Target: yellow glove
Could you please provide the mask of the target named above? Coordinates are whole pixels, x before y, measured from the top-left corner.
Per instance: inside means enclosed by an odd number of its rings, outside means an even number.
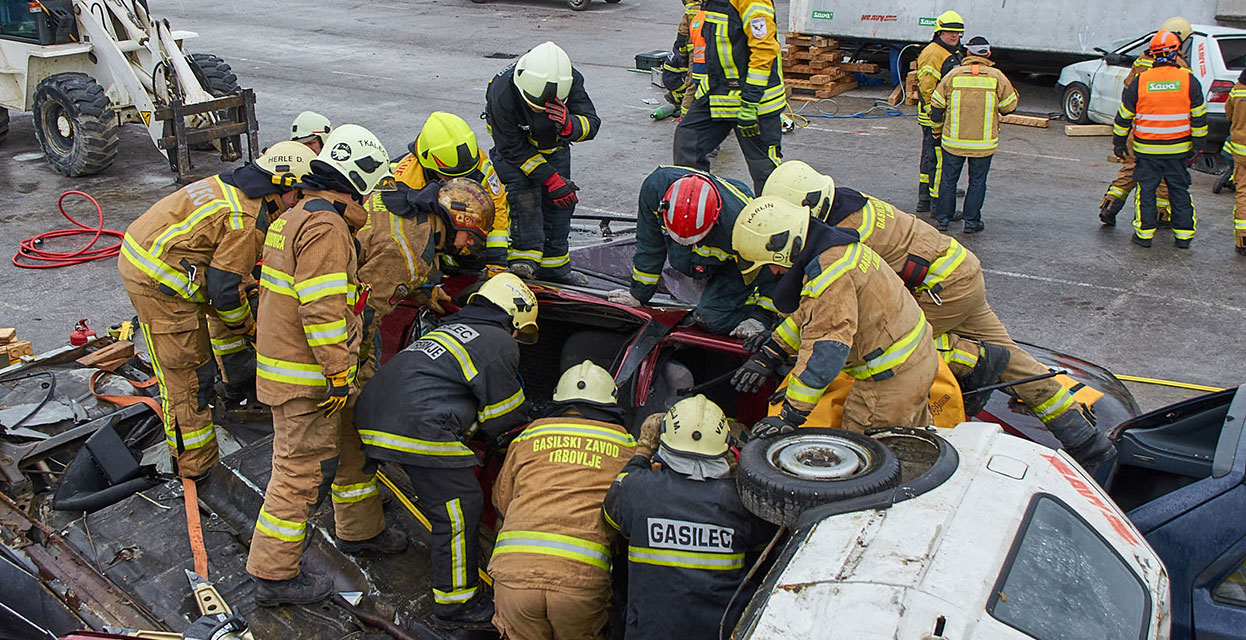
[[[428,296],[428,301],[424,304],[439,314],[445,314],[446,311],[441,302],[451,302],[452,298],[446,293],[440,285],[435,285],[431,290]]]
[[[349,370],[327,377],[328,390],[326,400],[316,406],[323,411],[325,417],[329,418],[346,406],[350,393],[351,380]]]
[[[490,264],[486,266],[486,277],[491,278],[507,271],[507,265],[498,265]]]
[[[656,451],[659,445],[660,429],[664,413],[656,413],[649,416],[643,421],[637,441],[637,447],[634,455],[640,455],[651,458]]]

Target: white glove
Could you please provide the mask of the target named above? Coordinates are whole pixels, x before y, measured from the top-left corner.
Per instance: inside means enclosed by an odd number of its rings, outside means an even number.
[[[630,307],[639,307],[643,304],[630,293],[629,289],[616,289],[608,292],[607,297],[610,302]]]
[[[729,334],[731,337],[735,337],[747,340],[756,336],[764,332],[766,328],[764,324],[758,320],[752,318],[748,318],[739,323]]]

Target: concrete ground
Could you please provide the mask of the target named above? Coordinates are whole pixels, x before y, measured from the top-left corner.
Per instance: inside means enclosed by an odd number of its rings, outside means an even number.
[[[648,114],[662,99],[647,75],[630,71],[635,53],[669,47],[681,12],[677,3],[625,0],[618,4],[594,3],[587,12],[573,12],[556,0],[511,0],[474,4],[465,0],[334,2],[282,0],[194,2],[151,0],[152,12],[201,35],[188,43],[191,51],[217,53],[231,63],[243,86],[255,88],[263,144],[282,140],[293,117],[304,108],[320,111],[337,123],[356,122],[375,131],[395,157],[403,152],[428,114],[439,109],[462,115],[489,147],[481,112],[486,82],[512,58],[546,39],[560,43],[583,74],[604,124],[597,139],[574,147],[574,180],[582,189],[580,211],[633,216],[639,182],[656,166],[670,161],[673,121],[652,122]],[[1194,174],[1194,199],[1200,215],[1198,235],[1191,251],[1177,251],[1163,231],[1150,251],[1131,246],[1127,219],[1115,229],[1101,227],[1096,217],[1099,198],[1116,171],[1107,137],[1065,137],[1062,122],[1047,129],[1005,126],[994,162],[984,216],[987,232],[976,236],[955,235],[982,258],[991,302],[1015,337],[1082,357],[1119,373],[1219,386],[1237,385],[1246,379],[1240,331],[1246,310],[1246,260],[1232,252],[1231,194],[1211,195],[1211,176]],[[75,180],[59,175],[40,157],[29,114],[14,114],[10,137],[0,148],[0,243],[11,252],[20,238],[68,225],[55,208],[62,191],[80,189],[100,199],[107,227],[121,230],[157,200],[176,189],[166,162],[137,127],[124,128],[118,162],[103,174]],[[913,117],[871,119],[811,117],[809,125],[783,138],[784,157],[805,160],[839,181],[911,211],[915,200],[919,133]],[[132,315],[112,259],[56,270],[18,270],[6,260],[0,267],[0,326],[13,326],[40,351],[64,345],[75,321],[86,316],[97,330]],[[1039,113],[1059,110],[1053,87],[1022,83],[1020,109]],[[820,105],[823,112],[845,115],[868,109],[881,90],[854,91]],[[736,143],[727,141],[713,168],[718,174],[748,180]],[[1190,393],[1134,384],[1132,388],[1143,407],[1151,410]],[[93,223],[95,211],[83,202],[69,203],[79,220]],[[197,168],[207,173],[223,168],[201,154]],[[780,24],[786,24],[786,3],[780,3]]]

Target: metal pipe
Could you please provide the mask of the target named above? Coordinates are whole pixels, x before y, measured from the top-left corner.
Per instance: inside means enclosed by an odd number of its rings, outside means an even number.
[[[982,387],[969,391],[963,391],[962,395],[967,396],[1025,384],[1054,377],[1060,375],[1067,374],[1067,370],[1057,370],[1016,380],[1008,381]]]

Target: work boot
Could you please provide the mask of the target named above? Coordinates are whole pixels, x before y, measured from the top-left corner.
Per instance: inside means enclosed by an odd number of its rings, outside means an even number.
[[[985,224],[980,222],[978,223],[965,223],[963,232],[966,234],[975,234],[981,232],[985,229]]]
[[[1152,246],[1152,240],[1142,238],[1135,234],[1132,237],[1132,242],[1140,247],[1149,248]]]
[[[1246,246],[1239,246],[1235,247],[1236,252],[1240,255],[1246,256]]]
[[[587,276],[582,273],[575,271],[568,271],[565,275],[557,277],[551,277],[547,278],[548,281],[563,284],[575,286],[589,286],[589,281]]]
[[[1115,226],[1118,214],[1123,209],[1124,201],[1112,199],[1110,202],[1102,207],[1099,213],[1099,218],[1102,224],[1106,226]]]
[[[533,278],[536,271],[536,267],[530,263],[526,262],[518,262],[508,266],[507,271],[515,275],[524,280],[529,280]]]
[[[963,394],[998,382],[1010,359],[1011,353],[1002,346],[982,342],[979,358],[974,368],[961,384]],[[966,418],[971,419],[983,409],[991,394],[989,391],[984,393],[967,394],[963,396]]]
[[[1188,249],[1191,245],[1191,239],[1187,239],[1177,238],[1174,242],[1174,247],[1182,249]]]
[[[455,613],[448,615],[433,614],[433,619],[437,626],[448,628],[474,627],[478,626],[489,625],[495,613],[495,608],[492,600],[481,588],[471,600],[460,607]]]
[[[1105,435],[1095,430],[1087,418],[1076,408],[1071,408],[1045,424],[1049,432],[1059,440],[1067,453],[1089,472],[1093,472],[1097,466],[1114,458],[1117,452],[1115,448]]]
[[[304,570],[293,578],[285,580],[268,580],[252,576],[255,585],[254,596],[257,605],[264,607],[271,607],[283,605],[292,605],[311,604],[326,600],[333,595],[334,585],[332,579],[327,576],[311,573]]]
[[[915,211],[919,213],[928,212],[932,210],[932,206],[930,194],[929,185],[923,183],[919,183],[919,193]]]
[[[931,200],[928,198],[923,199],[919,198],[916,205],[915,210],[916,213],[926,213],[931,211]]]
[[[382,532],[371,538],[359,541],[352,541],[337,539],[335,544],[342,553],[351,554],[374,553],[388,555],[400,554],[408,548],[408,538],[403,532],[390,528],[385,528]]]
[[[937,219],[935,220],[938,231],[942,232],[946,232],[950,225],[950,221]]]

